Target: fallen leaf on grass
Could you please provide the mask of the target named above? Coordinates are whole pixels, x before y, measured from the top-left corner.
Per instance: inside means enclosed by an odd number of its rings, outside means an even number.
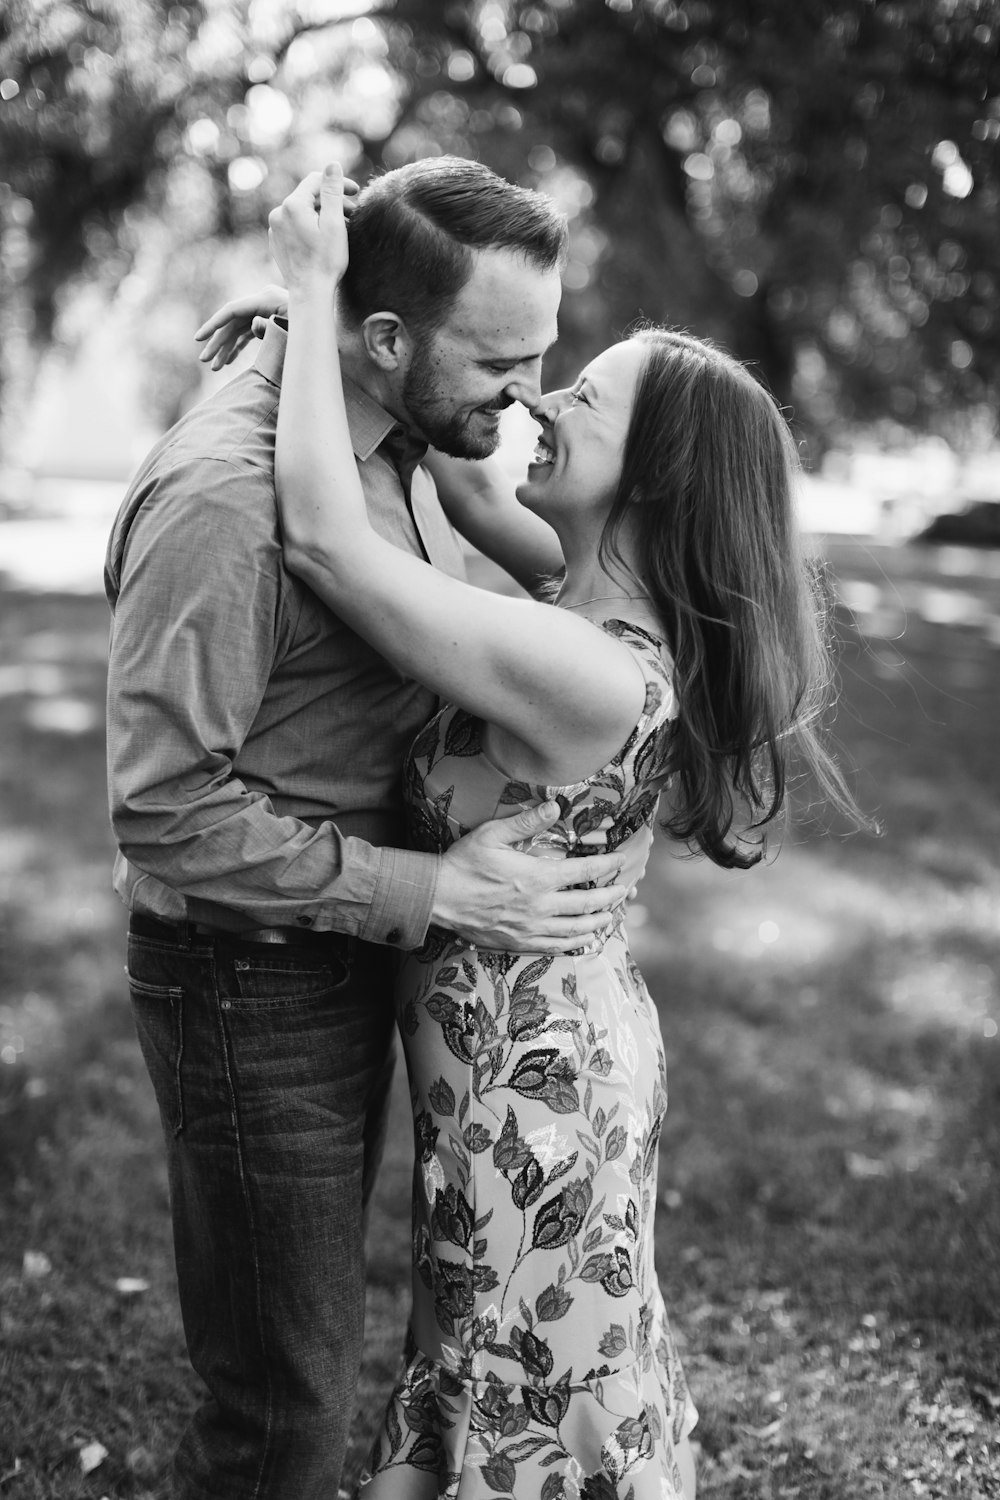
[[[115,1288],[118,1293],[124,1296],[136,1295],[145,1292],[149,1289],[149,1283],[146,1279],[137,1277],[119,1277],[115,1283]]]
[[[845,1164],[848,1175],[856,1179],[863,1179],[889,1176],[891,1172],[890,1164],[883,1159],[869,1157],[860,1153],[847,1151],[845,1155]]]
[[[780,1417],[762,1427],[755,1428],[745,1424],[738,1424],[740,1430],[753,1439],[760,1441],[766,1441],[776,1435],[783,1423],[784,1418]]]
[[[687,1315],[687,1321],[696,1323],[704,1321],[707,1318],[717,1313],[719,1309],[715,1303],[707,1301],[700,1304]]]
[[[31,1278],[41,1278],[51,1273],[52,1265],[48,1257],[44,1252],[28,1250],[23,1254],[22,1268],[24,1276]]]
[[[102,1464],[108,1455],[108,1451],[100,1442],[94,1441],[84,1446],[79,1453],[79,1460],[81,1469],[84,1475],[91,1473]]]

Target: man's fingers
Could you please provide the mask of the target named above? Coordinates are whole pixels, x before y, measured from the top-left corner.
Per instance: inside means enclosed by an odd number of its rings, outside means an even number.
[[[584,891],[557,891],[548,898],[549,909],[556,917],[589,920],[593,917],[605,917],[627,898],[629,887],[611,884]]]
[[[569,946],[579,946],[591,941],[604,937],[610,924],[607,916],[585,916],[553,917],[540,924],[540,930],[536,939],[541,943],[560,943]]]
[[[622,859],[616,854],[586,856],[573,861],[575,878],[574,883],[594,882],[598,884],[612,880],[622,870]]]
[[[560,815],[559,803],[551,801],[523,811],[509,818],[495,821],[492,828],[493,842],[510,847],[517,845],[550,828]]]
[[[617,878],[623,867],[621,858],[616,854],[592,855],[571,859],[560,864],[549,862],[549,884],[551,889],[561,889],[566,887],[587,885],[606,886]]]

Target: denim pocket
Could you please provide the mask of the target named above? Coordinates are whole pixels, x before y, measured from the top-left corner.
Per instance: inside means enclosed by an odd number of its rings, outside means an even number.
[[[183,1130],[184,1120],[182,1081],[181,1077],[184,1045],[183,991],[180,986],[149,982],[138,978],[131,970],[127,970],[131,999],[140,1046],[150,1075],[165,1128],[177,1135]]]
[[[234,967],[238,996],[233,1003],[256,1007],[288,1007],[320,1000],[344,987],[350,978],[351,970],[348,961],[333,953],[316,964],[298,957],[242,956],[235,960]]]

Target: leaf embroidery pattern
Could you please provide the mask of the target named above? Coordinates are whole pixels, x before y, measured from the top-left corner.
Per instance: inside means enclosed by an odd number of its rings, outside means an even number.
[[[413,1218],[417,1344],[410,1344],[364,1479],[408,1469],[426,1474],[442,1500],[525,1500],[683,1500],[673,1446],[693,1425],[693,1411],[656,1280],[652,1236],[661,1125],[667,1102],[659,1021],[618,924],[599,955],[541,956],[471,949],[452,934],[433,929],[420,952],[404,960],[398,1013],[411,1079],[415,1152]],[[416,739],[403,777],[411,836],[416,847],[441,852],[467,828],[555,795],[562,814],[555,828],[569,846],[605,824],[609,849],[654,819],[671,734],[672,686],[656,640],[622,621],[605,627],[634,650],[648,677],[644,711],[617,755],[585,783],[544,789],[505,778],[481,756],[481,722],[457,708],[445,708]]]

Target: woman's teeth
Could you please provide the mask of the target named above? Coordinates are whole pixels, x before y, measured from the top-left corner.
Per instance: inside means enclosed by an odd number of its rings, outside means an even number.
[[[533,456],[533,463],[537,465],[545,465],[554,462],[555,454],[553,450],[549,448],[543,440],[539,439],[536,445]]]

